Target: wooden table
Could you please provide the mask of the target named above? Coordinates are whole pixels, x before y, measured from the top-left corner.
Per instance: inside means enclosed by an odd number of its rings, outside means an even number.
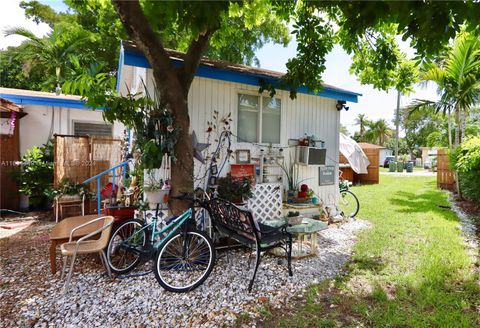
[[[80,225],[90,221],[101,216],[101,215],[94,214],[92,215],[78,216],[66,218],[55,225],[50,234],[50,238],[51,244],[49,249],[50,257],[51,271],[54,275],[56,271],[56,246],[69,241],[70,233],[72,229]],[[73,234],[73,239],[78,239],[96,230],[101,228],[103,225],[103,221],[101,220],[95,223],[79,229]]]

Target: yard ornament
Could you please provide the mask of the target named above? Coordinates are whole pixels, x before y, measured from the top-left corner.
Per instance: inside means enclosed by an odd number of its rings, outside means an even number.
[[[201,163],[205,164],[205,160],[203,156],[202,151],[209,147],[211,145],[208,143],[199,143],[196,135],[195,131],[192,131],[192,136],[191,134],[192,142],[192,146],[194,154],[193,153],[194,157],[195,158],[201,162]]]

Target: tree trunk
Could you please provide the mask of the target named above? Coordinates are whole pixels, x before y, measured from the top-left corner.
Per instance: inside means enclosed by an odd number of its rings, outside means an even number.
[[[455,134],[454,145],[457,146],[460,144],[460,124],[461,126],[460,118],[460,114],[457,108],[455,111],[455,125],[456,123],[455,130]]]
[[[189,132],[190,121],[188,113],[188,107],[187,100],[183,99],[181,90],[179,100],[168,103],[175,116],[175,128],[179,130],[178,139],[175,148],[175,152],[176,160],[172,162],[171,171],[171,177],[172,193],[174,196],[184,193],[190,193],[193,191],[194,183],[193,179],[194,171],[193,152],[191,138]],[[188,203],[173,200],[170,204],[171,209],[174,214],[179,214],[185,210],[188,206]]]
[[[465,137],[466,123],[466,114],[463,110],[460,114],[460,139],[459,141],[461,144]]]
[[[211,35],[217,30],[219,26],[212,26],[200,32],[190,43],[184,59],[184,65],[180,69],[175,67],[172,63],[167,52],[162,43],[151,27],[146,16],[145,16],[138,0],[125,1],[121,0],[113,0],[113,4],[127,33],[143,53],[151,65],[157,89],[161,98],[161,101],[168,105],[174,116],[174,128],[179,130],[178,138],[175,148],[176,160],[172,163],[171,182],[173,196],[186,192],[192,192],[194,171],[192,144],[189,132],[190,122],[188,112],[188,92],[200,61],[202,52],[207,46]],[[171,200],[171,211],[178,214],[188,207],[188,203]]]
[[[448,139],[449,149],[452,149],[452,128],[451,113],[449,109],[448,112]]]

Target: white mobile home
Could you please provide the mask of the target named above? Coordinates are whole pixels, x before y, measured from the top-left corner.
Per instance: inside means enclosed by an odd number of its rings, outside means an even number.
[[[191,125],[190,132],[195,131],[200,142],[206,142],[207,121],[213,121],[214,111],[218,111],[219,118],[231,115],[234,149],[249,150],[251,158],[258,158],[273,148],[278,149],[282,148],[286,166],[290,165],[290,158],[294,161],[296,147],[294,142],[306,135],[314,135],[326,149],[326,161],[322,168],[327,166],[336,173],[334,180],[324,183],[320,186],[319,176],[321,169],[318,165],[299,165],[299,175],[297,180],[307,184],[327,203],[335,201],[338,191],[338,166],[340,111],[344,102],[357,102],[359,94],[327,85],[322,86],[324,90],[315,95],[304,88],[299,88],[296,100],[290,99],[288,91],[279,89],[272,100],[267,93],[259,94],[259,87],[263,80],[275,84],[281,77],[283,73],[203,58],[198,68],[188,96],[188,102]],[[119,89],[123,95],[129,90],[136,92],[141,91],[144,82],[152,95],[154,87],[152,71],[148,62],[141,52],[131,42],[122,42],[120,57],[118,83]],[[177,65],[182,65],[184,54],[170,50],[171,60]],[[196,172],[202,169],[196,160]],[[230,170],[227,166],[223,174]],[[282,180],[286,188],[286,179]]]
[[[40,146],[48,141],[54,134],[73,135],[86,135],[99,136],[122,137],[124,128],[123,124],[116,122],[113,124],[105,123],[103,119],[101,110],[93,110],[87,107],[80,96],[57,94],[53,93],[18,89],[4,88],[0,88],[0,97],[8,100],[18,105],[22,106],[23,116],[21,119],[19,134],[19,147],[20,155],[25,154],[26,150],[34,146]]]

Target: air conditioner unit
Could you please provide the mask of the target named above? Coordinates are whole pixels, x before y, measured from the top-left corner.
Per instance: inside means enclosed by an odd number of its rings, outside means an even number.
[[[326,155],[326,148],[320,148],[304,146],[296,146],[296,163],[302,165],[308,166],[309,165],[325,165]]]

